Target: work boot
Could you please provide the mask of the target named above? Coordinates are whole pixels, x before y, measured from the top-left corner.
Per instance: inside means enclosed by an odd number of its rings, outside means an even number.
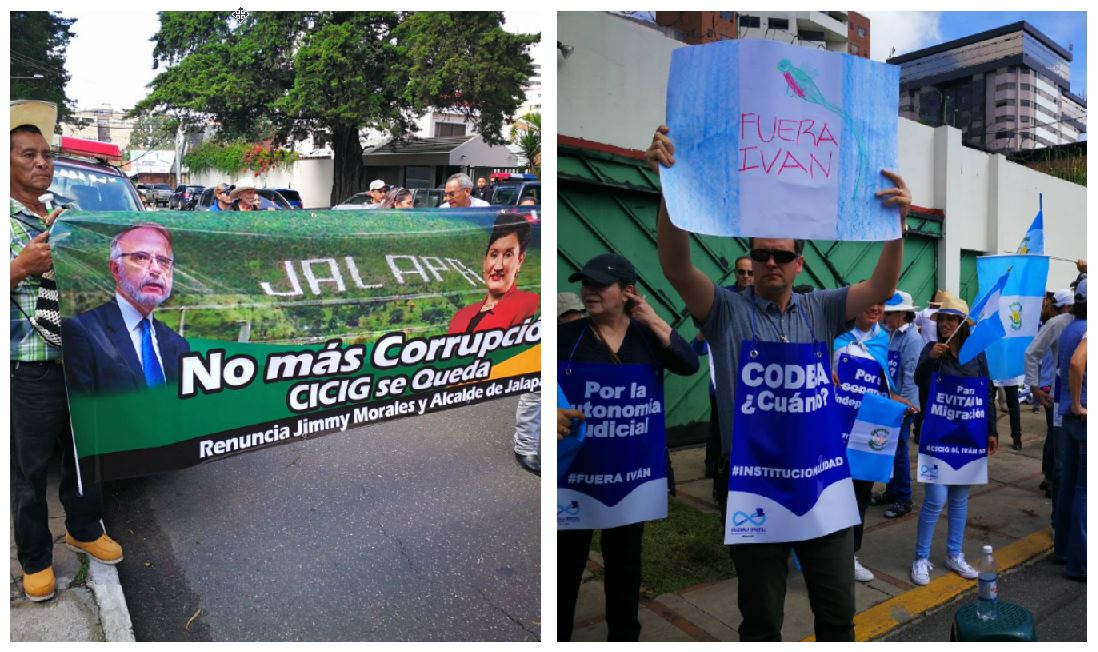
[[[48,600],[54,597],[56,581],[54,572],[51,565],[45,569],[35,573],[25,574],[22,581],[24,591],[28,600],[35,602],[40,602]]]
[[[101,563],[111,565],[117,564],[123,560],[123,552],[121,546],[104,533],[98,539],[88,542],[77,541],[66,531],[65,540],[66,547],[75,552],[87,554]]]

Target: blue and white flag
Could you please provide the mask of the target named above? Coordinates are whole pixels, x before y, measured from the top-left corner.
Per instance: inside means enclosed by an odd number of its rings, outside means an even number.
[[[868,393],[863,396],[858,414],[851,430],[847,446],[847,453],[852,479],[865,480],[887,483],[891,478],[900,428],[907,408],[904,404],[875,394]]]
[[[1029,229],[1025,235],[1016,252],[1019,254],[1044,254],[1043,237],[1043,195],[1039,193],[1039,209]]]
[[[987,449],[989,412],[993,406],[989,405],[988,380],[984,378],[961,377],[933,372],[919,444],[917,481],[925,483],[951,485],[987,484]]]
[[[990,345],[1006,336],[1005,329],[999,315],[999,309],[1002,292],[1006,284],[1011,271],[1009,268],[989,290],[980,297],[970,312],[970,317],[975,320],[976,324],[967,340],[963,344],[959,353],[959,363],[965,364],[987,349]]]
[[[977,258],[978,285],[981,296],[990,295],[991,290],[1009,269],[1010,274],[999,294],[998,311],[1004,334],[985,349],[991,380],[1002,380],[1014,378],[1024,373],[1024,351],[1037,333],[1048,274],[1049,259],[1045,256],[1012,254]]]
[[[654,365],[630,364],[607,364],[561,361],[558,365],[558,381],[567,400],[585,415],[586,435],[567,473],[557,481],[558,529],[603,529],[667,517],[667,464],[662,375]]]

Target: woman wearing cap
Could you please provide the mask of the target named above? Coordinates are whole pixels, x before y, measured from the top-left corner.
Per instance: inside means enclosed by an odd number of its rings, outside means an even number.
[[[985,415],[988,455],[994,454],[998,447],[998,436],[994,411],[995,403],[995,390],[990,380],[986,357],[982,352],[963,365],[959,361],[960,350],[970,333],[968,304],[950,295],[944,298],[941,306],[932,317],[937,325],[938,341],[926,344],[920,355],[915,374],[915,381],[919,388],[922,411],[926,412],[928,401],[936,398],[931,393],[944,393],[946,388],[955,385],[965,389],[965,385],[984,388],[985,394]],[[978,573],[963,557],[963,542],[970,485],[948,485],[929,482],[924,483],[925,493],[919,515],[915,553],[911,574],[913,582],[918,585],[929,584],[929,572],[933,565],[929,560],[931,543],[935,526],[943,508],[948,500],[947,567],[966,579],[975,579]],[[924,421],[924,429],[933,428],[938,421],[931,413]],[[924,447],[929,437],[925,434],[922,438]],[[966,384],[965,379],[979,379]]]
[[[448,333],[469,333],[496,328],[510,328],[537,314],[540,304],[540,298],[538,294],[518,290],[515,286],[516,277],[524,261],[531,234],[531,224],[523,216],[514,214],[500,214],[495,221],[484,256],[483,271],[487,293],[482,300],[460,309],[452,316]]]
[[[641,543],[645,521],[667,517],[667,458],[663,414],[663,370],[683,376],[697,372],[699,360],[688,344],[636,291],[636,273],[632,264],[622,256],[605,254],[595,257],[569,278],[570,282],[582,281],[581,295],[588,317],[558,327],[558,381],[570,405],[584,410],[587,435],[567,474],[558,481],[558,641],[571,640],[577,595],[595,528],[600,530],[605,573],[606,621],[609,641],[638,641],[641,626],[638,617],[641,576]]]

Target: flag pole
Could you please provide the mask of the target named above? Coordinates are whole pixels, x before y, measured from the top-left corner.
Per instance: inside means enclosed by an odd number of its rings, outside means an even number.
[[[1003,251],[1002,254],[1019,255],[1024,255],[1043,256],[1053,260],[1061,261],[1073,264],[1077,264],[1078,260],[1044,254],[1019,254],[1016,252],[1007,251]]]

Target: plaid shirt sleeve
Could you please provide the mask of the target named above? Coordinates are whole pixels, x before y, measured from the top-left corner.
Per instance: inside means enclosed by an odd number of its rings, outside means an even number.
[[[31,325],[27,316],[34,314],[40,282],[37,276],[30,276],[18,284],[11,292],[10,319],[10,361],[47,361],[59,359],[61,355],[60,349],[48,345]],[[13,262],[34,236],[46,229],[39,217],[16,200],[11,199],[9,260]],[[34,229],[34,225],[39,225],[38,231]]]

